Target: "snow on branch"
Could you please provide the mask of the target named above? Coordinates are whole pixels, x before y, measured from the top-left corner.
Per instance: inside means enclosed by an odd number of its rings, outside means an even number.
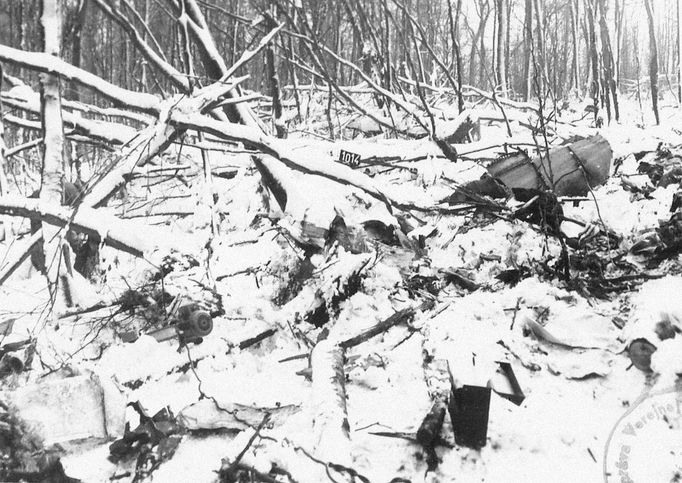
[[[24,51],[0,44],[0,61],[12,63],[23,67],[41,72],[54,74],[66,79],[74,81],[99,93],[118,105],[155,114],[160,112],[160,102],[158,98],[151,94],[127,90],[110,83],[95,75],[48,54]]]
[[[63,111],[62,113],[64,125],[71,128],[77,133],[92,139],[106,142],[115,145],[122,145],[129,141],[136,133],[135,129],[123,124],[97,120],[87,119],[69,112]],[[14,88],[8,92],[1,94],[2,102],[6,105],[39,115],[41,114],[39,95],[27,86],[26,87]],[[67,101],[62,103],[62,107],[72,104]]]
[[[105,244],[138,257],[144,257],[162,246],[161,240],[172,243],[169,248],[187,249],[188,245],[185,237],[178,237],[175,233],[172,237],[162,236],[148,228],[144,229],[140,226],[95,209],[84,206],[80,207],[76,210],[63,206],[56,206],[34,199],[12,196],[1,196],[0,201],[0,214],[38,219],[46,223],[59,227],[64,227],[68,225],[70,229],[89,235],[99,236]]]
[[[380,201],[398,206],[398,203],[392,201],[376,186],[369,177],[346,166],[331,161],[325,162],[321,160],[309,160],[296,155],[291,151],[286,142],[259,132],[252,128],[245,126],[222,122],[202,115],[175,109],[170,114],[170,122],[179,127],[185,129],[194,129],[206,132],[227,140],[245,143],[263,152],[276,158],[290,168],[309,174],[318,175],[362,190]]]

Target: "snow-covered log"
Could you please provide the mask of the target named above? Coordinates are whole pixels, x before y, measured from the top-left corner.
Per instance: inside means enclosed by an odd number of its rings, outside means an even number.
[[[61,206],[59,200],[55,203],[12,196],[0,197],[0,214],[38,219],[50,225],[61,228],[69,225],[69,229],[89,235],[98,235],[105,244],[136,256],[141,257],[157,248],[157,244],[163,237],[154,237],[151,231],[141,230],[140,227],[94,209],[82,206],[75,210]],[[181,249],[183,241],[175,238],[176,243]]]
[[[166,124],[158,124],[147,128],[140,132],[122,149],[119,158],[119,162],[108,171],[103,178],[94,184],[82,202],[83,206],[94,207],[103,206],[110,197],[124,185],[136,167],[143,166],[156,156],[164,151],[180,134],[176,129]]]
[[[391,202],[372,181],[369,177],[346,166],[331,162],[324,162],[318,159],[310,160],[298,157],[292,152],[285,141],[261,133],[249,127],[223,122],[182,110],[176,109],[170,113],[170,120],[172,124],[185,129],[195,129],[210,133],[218,137],[232,141],[241,142],[252,146],[266,154],[276,158],[290,168],[306,173],[319,175],[332,180],[358,188],[381,201],[397,205],[399,203]]]
[[[37,131],[41,131],[41,123],[37,121],[28,120],[18,116],[9,114],[3,116],[4,123],[10,124],[19,128],[28,129]]]
[[[42,144],[43,140],[42,138],[37,138],[17,146],[11,148],[6,150],[5,154],[5,158],[7,159],[19,153],[32,148],[38,146]],[[3,196],[9,193],[5,192],[0,192],[0,196]]]
[[[133,128],[123,124],[84,118],[82,116],[65,111],[62,114],[64,125],[79,134],[94,140],[101,141],[115,145],[121,145],[126,143],[138,132]],[[39,99],[36,93],[26,86],[25,90],[22,86],[21,91],[17,88],[2,94],[2,100],[4,104],[39,115],[41,114]],[[76,103],[62,103],[62,108],[68,105]]]
[[[118,105],[154,114],[158,114],[160,110],[160,101],[155,95],[127,90],[110,83],[95,75],[48,54],[37,52],[30,52],[12,48],[4,45],[0,45],[0,61],[11,63],[33,70],[57,75],[62,78],[76,82],[97,92]]]
[[[339,345],[345,349],[348,349],[356,346],[380,334],[385,332],[390,328],[398,324],[411,322],[415,316],[416,312],[415,308],[410,307],[399,311],[393,314],[387,318],[359,334],[343,341]]]
[[[493,94],[473,86],[469,85],[463,85],[462,87],[463,95],[468,96],[476,96],[510,107],[523,111],[529,111],[535,113],[539,112],[538,106],[531,103],[514,101],[506,98],[493,96]]]
[[[314,419],[313,424],[313,443],[316,457],[325,462],[332,462],[349,465],[351,461],[349,426],[346,404],[346,399],[344,365],[344,350],[331,340],[322,340],[314,348],[311,355],[313,404]]]
[[[95,207],[103,205],[113,193],[125,184],[131,173],[137,167],[142,167],[163,151],[184,132],[185,127],[173,125],[171,115],[179,111],[184,112],[197,113],[198,118],[204,118],[200,113],[210,108],[211,104],[218,99],[232,92],[246,77],[237,77],[227,83],[227,79],[214,83],[200,90],[193,96],[189,98],[172,98],[163,102],[159,120],[156,124],[141,131],[127,144],[121,152],[118,163],[106,173],[104,177],[91,187],[90,193],[82,200],[85,206]],[[215,121],[222,125],[241,127],[227,122]]]
[[[81,112],[85,114],[110,118],[113,117],[134,121],[143,125],[149,125],[154,121],[154,117],[148,114],[131,110],[112,107],[101,107],[79,101],[75,101],[62,98],[62,108],[69,111]],[[7,102],[13,100],[17,102],[30,102],[39,96],[30,86],[18,79],[13,79],[10,89],[2,93],[3,102]]]

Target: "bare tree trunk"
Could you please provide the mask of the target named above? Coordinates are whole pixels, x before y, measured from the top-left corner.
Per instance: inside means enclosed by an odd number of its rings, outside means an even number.
[[[279,138],[285,138],[287,133],[283,118],[283,113],[279,80],[274,52],[274,47],[271,43],[265,50],[267,68],[270,87],[270,94],[272,98],[272,114],[276,135]]]
[[[143,22],[147,25],[149,25],[150,9],[150,0],[143,0],[144,9],[143,18]],[[147,62],[142,62],[141,85],[143,90],[147,90]],[[143,33],[143,41],[146,42],[148,41],[146,28]]]
[[[573,47],[572,49],[573,59],[573,79],[572,81],[579,97],[581,96],[580,72],[579,51],[579,5],[578,0],[571,0],[570,5]]]
[[[489,76],[486,75],[487,67],[487,63],[485,43],[485,34],[480,35],[478,51],[479,49],[479,62],[478,83],[480,86],[484,86],[489,85],[492,80]],[[485,31],[485,24],[487,23],[488,15],[483,22],[482,27],[482,33],[486,32]],[[486,83],[486,80],[491,81]]]
[[[533,0],[525,0],[524,36],[524,50],[523,73],[523,81],[524,79],[523,92],[525,101],[529,101],[532,91],[532,60],[531,60],[533,44],[533,37],[532,33],[533,25]]]
[[[40,73],[41,93],[42,127],[44,143],[43,165],[42,170],[40,196],[40,202],[52,206],[61,206],[61,186],[63,174],[62,152],[64,140],[61,110],[60,83],[59,77],[48,73]],[[61,31],[61,6],[59,0],[43,0],[41,21],[43,30],[44,49],[46,53],[58,57],[60,53]],[[45,267],[50,293],[54,299],[56,292],[60,263],[60,250],[59,229],[47,224],[43,224],[43,250]]]
[[[507,75],[506,54],[507,50],[506,46],[508,38],[508,34],[506,30],[508,26],[507,17],[508,7],[507,0],[496,0],[497,41],[496,46],[496,71],[497,77],[496,81],[502,92],[502,96],[506,97],[507,93]]]
[[[2,103],[0,100],[0,196],[4,196],[8,194],[8,187],[6,173],[7,166],[6,159],[6,150],[7,148],[5,140],[4,124],[2,116]],[[1,220],[5,239],[7,239],[11,236],[10,219],[8,217]],[[0,65],[0,92],[2,89],[3,74],[2,65]]]
[[[505,41],[505,61],[505,69],[507,77],[506,81],[508,89],[513,89],[513,76],[511,71],[510,73],[510,61],[511,51],[510,30],[512,11],[512,5],[510,1],[506,0],[506,19],[505,32],[506,36]]]
[[[592,0],[586,0],[586,13],[588,29],[588,43],[590,55],[591,71],[591,76],[590,95],[593,99],[595,122],[598,117],[599,95],[599,65],[596,34],[594,19],[595,20]]]
[[[202,12],[195,0],[176,0],[181,3],[177,4],[178,9],[184,8],[189,18],[192,22],[192,28],[190,32],[195,38],[201,58],[207,74],[212,80],[219,80],[227,71],[227,67],[219,53]],[[237,122],[262,130],[264,127],[258,118],[245,103],[239,103],[235,104],[226,104],[225,109],[228,118],[233,122]],[[230,93],[230,97],[238,97],[240,90]]]
[[[649,29],[650,47],[649,73],[650,77],[652,105],[657,125],[660,121],[658,107],[658,55],[655,31],[653,7],[650,0],[645,0],[645,5],[647,13],[648,25]]]
[[[81,56],[82,46],[81,37],[87,11],[87,6],[89,2],[85,0],[78,0],[69,5],[64,14],[64,23],[63,44],[65,51],[65,60],[76,67],[81,67]],[[76,150],[76,155],[72,156],[72,144],[67,140],[65,143],[64,155],[66,163],[63,163],[73,169],[75,164],[75,170],[80,178],[80,159],[84,156],[84,152],[79,145],[74,146]],[[70,82],[68,91],[72,100],[79,101],[81,100],[79,85],[75,82]]]
[[[539,66],[539,73],[538,77],[540,86],[539,92],[541,93],[545,91],[543,87],[547,76],[547,64],[544,29],[545,23],[544,3],[539,0],[534,0],[534,13],[536,20],[537,30],[536,34],[538,51],[536,56],[538,59],[537,63]]]
[[[678,94],[679,104],[682,109],[682,7],[679,1],[677,3],[677,35],[678,67]]]
[[[87,6],[89,2],[85,0],[77,0],[64,12],[65,22],[63,36],[63,44],[65,48],[65,55],[64,60],[77,67],[81,67],[81,36],[87,11]],[[75,99],[79,101],[77,88],[75,85],[70,87],[74,90]]]
[[[339,461],[347,465],[351,464],[350,450],[351,444],[346,402],[345,379],[343,364],[344,358],[344,349],[329,340],[323,340],[316,345],[311,354],[313,406],[315,413],[313,423],[314,446],[318,458],[324,461]]]
[[[616,0],[615,24],[616,34],[615,78],[616,86],[620,87],[620,77],[622,42],[623,23],[624,7],[625,9],[624,0]]]
[[[384,12],[384,36],[385,34],[384,43],[384,62],[385,60],[383,82],[385,90],[390,91],[392,86],[391,65],[391,55],[390,48],[391,50],[390,37],[390,29],[388,7],[386,0],[383,1]]]
[[[616,121],[619,121],[619,110],[618,99],[614,75],[615,65],[606,18],[606,4],[604,0],[599,0],[600,16],[600,25],[602,48],[602,54],[604,73],[604,94],[606,98],[607,108],[610,107],[609,94],[613,102],[613,107]],[[611,116],[610,109],[608,110],[609,122]]]
[[[450,26],[450,31],[454,55],[454,63],[456,67],[457,84],[458,109],[461,114],[464,109],[464,103],[462,93],[462,66],[458,36],[459,14],[461,10],[461,6],[462,0],[458,0],[457,9],[457,14],[456,18],[453,18],[452,5],[452,0],[448,0],[448,14]]]

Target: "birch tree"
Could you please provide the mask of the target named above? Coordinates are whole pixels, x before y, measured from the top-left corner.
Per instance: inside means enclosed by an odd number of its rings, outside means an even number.
[[[64,170],[62,156],[64,141],[61,109],[60,80],[58,76],[46,72],[40,74],[42,122],[44,145],[43,163],[41,177],[40,202],[49,206],[59,206],[61,202],[61,187]],[[59,0],[43,0],[41,20],[43,30],[44,52],[59,59],[60,54],[61,32],[61,5]],[[51,296],[55,297],[60,265],[60,230],[52,225],[43,224],[43,249],[46,273]]]

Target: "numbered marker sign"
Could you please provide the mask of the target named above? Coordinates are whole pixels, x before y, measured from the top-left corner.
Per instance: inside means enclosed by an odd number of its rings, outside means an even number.
[[[340,151],[339,161],[342,163],[347,165],[351,167],[358,167],[360,159],[360,155],[350,152],[343,150]]]

